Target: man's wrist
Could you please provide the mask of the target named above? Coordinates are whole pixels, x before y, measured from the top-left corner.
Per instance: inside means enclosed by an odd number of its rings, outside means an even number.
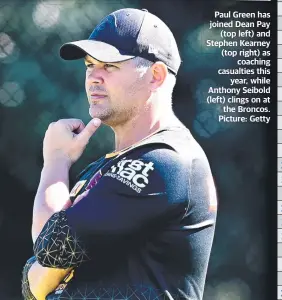
[[[43,169],[46,168],[53,168],[53,167],[57,168],[61,168],[69,170],[71,168],[72,164],[72,162],[70,158],[65,155],[58,155],[51,157],[47,159],[44,159]]]

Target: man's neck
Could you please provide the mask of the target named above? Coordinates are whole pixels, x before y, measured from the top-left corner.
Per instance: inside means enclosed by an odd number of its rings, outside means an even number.
[[[115,133],[115,152],[120,151],[129,147],[137,143],[152,134],[158,131],[167,126],[172,125],[177,125],[181,124],[180,122],[174,114],[172,110],[169,112],[154,120],[154,119],[147,116],[137,116],[133,119],[129,121],[121,126],[114,128],[113,129]]]

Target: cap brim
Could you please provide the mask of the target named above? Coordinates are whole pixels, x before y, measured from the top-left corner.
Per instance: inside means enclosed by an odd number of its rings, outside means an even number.
[[[92,40],[79,40],[81,41],[76,41],[64,44],[60,49],[60,56],[65,60],[74,60],[84,58],[87,54],[99,61],[106,62],[116,62],[128,60],[133,58],[136,56],[128,55],[115,47],[109,44],[100,41]]]

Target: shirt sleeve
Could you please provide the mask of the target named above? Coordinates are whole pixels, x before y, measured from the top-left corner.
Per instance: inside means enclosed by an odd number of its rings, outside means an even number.
[[[187,211],[181,222],[186,233],[186,238],[189,246],[186,249],[186,260],[179,261],[179,265],[186,266],[186,292],[190,300],[199,300],[203,298],[205,283],[211,251],[214,237],[217,212],[217,198],[215,185],[209,163],[202,149],[197,146],[194,150],[195,155],[191,161],[188,192],[189,204]]]
[[[94,187],[89,190],[87,195],[78,203],[65,211],[54,214],[45,225],[34,245],[34,252],[39,263],[44,266],[64,268],[77,265],[87,259],[86,252],[95,253],[95,249],[101,250],[106,247],[112,247],[122,241],[140,237],[152,229],[163,225],[176,217],[180,218],[185,214],[188,202],[187,197],[187,191],[188,185],[179,181],[181,175],[188,183],[187,169],[183,164],[178,154],[170,148],[147,148],[134,152],[121,159],[116,159],[108,170]]]
[[[36,260],[35,256],[34,256],[27,260],[27,261],[23,269],[22,276],[22,291],[23,299],[26,300],[36,300],[36,298],[35,298],[30,290],[30,288],[28,278],[28,273],[31,267]]]
[[[88,257],[82,245],[77,237],[75,233],[74,234],[68,224],[65,211],[64,210],[57,213],[53,214],[51,218],[47,221],[38,237],[35,242],[33,248],[36,259],[42,266],[52,268],[60,268],[64,269],[72,267],[76,267],[80,265],[83,261],[87,261]]]

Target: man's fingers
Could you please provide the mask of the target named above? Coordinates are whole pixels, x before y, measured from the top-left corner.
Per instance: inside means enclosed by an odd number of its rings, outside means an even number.
[[[57,122],[59,124],[61,124],[67,128],[71,131],[73,132],[74,130],[76,133],[80,133],[85,127],[84,123],[79,119],[62,119]]]
[[[85,127],[84,123],[81,123],[81,124],[78,128],[73,131],[77,134],[81,133],[84,129]]]
[[[76,137],[77,140],[81,143],[86,145],[93,134],[94,134],[101,124],[101,120],[96,118],[95,118],[91,120],[85,127]]]

